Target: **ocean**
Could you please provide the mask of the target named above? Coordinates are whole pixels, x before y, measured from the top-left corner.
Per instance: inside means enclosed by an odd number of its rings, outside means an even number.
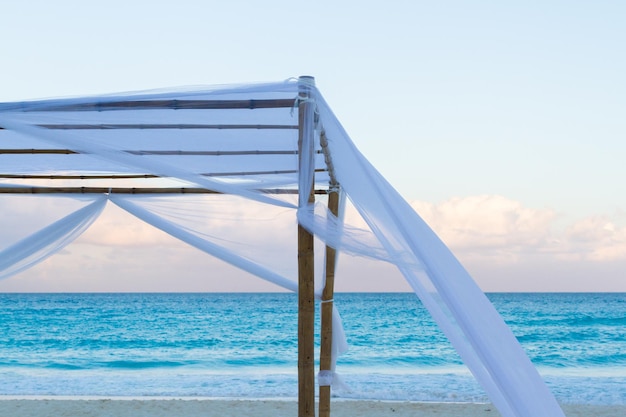
[[[204,293],[0,294],[0,396],[74,396],[107,397],[130,396],[237,398],[297,398],[297,297],[292,293]],[[337,293],[335,300],[343,319],[350,350],[339,358],[337,370],[348,388],[333,393],[340,398],[450,402],[485,402],[489,400],[413,293]],[[626,293],[495,293],[487,295],[509,325],[559,401],[563,403],[608,405],[626,405]]]

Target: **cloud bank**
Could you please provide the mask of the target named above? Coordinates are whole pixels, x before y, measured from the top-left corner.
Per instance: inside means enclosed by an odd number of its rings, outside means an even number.
[[[496,194],[453,198],[439,203],[413,201],[411,205],[449,247],[485,291],[626,291],[626,227],[620,225],[618,218],[602,215],[579,219],[564,224],[562,215],[552,209],[527,207],[517,201]],[[110,204],[100,219],[81,237],[61,253],[28,271],[0,283],[0,291],[273,291],[280,289],[265,283],[178,241]],[[212,214],[203,225],[215,238],[237,250],[249,250],[248,255],[260,259],[289,276],[296,271],[295,220],[284,222],[285,210],[241,205],[234,212],[231,205],[212,206]],[[341,291],[388,291],[409,290],[394,267],[349,256],[342,256],[339,263],[337,289]],[[4,207],[0,248],[20,234],[20,221],[44,209],[32,200]],[[26,229],[36,230],[38,221],[44,226],[56,217],[48,210]],[[364,226],[353,207],[345,213],[348,223]],[[257,221],[246,223],[239,219],[252,215]],[[63,209],[70,211],[80,206],[76,203]],[[182,218],[189,214],[177,213]]]
[[[487,258],[496,257],[504,261],[518,261],[524,257],[532,255],[549,255],[562,260],[610,261],[626,259],[626,227],[620,227],[607,216],[596,216],[578,220],[563,228],[556,226],[560,217],[553,209],[537,209],[524,207],[520,202],[496,195],[482,195],[462,198],[454,198],[437,204],[415,201],[412,206],[450,248],[469,257],[474,256]]]
[[[439,203],[412,201],[412,206],[459,258],[482,287],[487,290],[508,291],[626,291],[626,281],[622,271],[626,271],[626,227],[620,226],[618,220],[604,214],[576,220],[562,226],[562,217],[555,210],[530,208],[517,201],[498,195],[481,195],[455,198]]]

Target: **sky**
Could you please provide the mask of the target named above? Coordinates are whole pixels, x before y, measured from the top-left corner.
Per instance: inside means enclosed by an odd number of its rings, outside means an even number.
[[[180,86],[276,81],[309,74],[359,149],[444,240],[484,291],[626,291],[626,164],[626,81],[626,3],[619,1],[386,1],[263,1],[111,1],[103,2],[58,0],[54,2],[26,0],[4,4],[0,29],[0,101],[98,94]],[[270,291],[276,289],[209,258],[109,207],[101,219],[85,235],[57,255],[30,270],[0,282],[0,291]],[[338,291],[400,291],[409,289],[395,271],[347,257],[340,259]],[[12,220],[27,209],[2,199],[3,217],[0,232],[0,248],[6,245]],[[128,234],[144,237],[128,243]]]

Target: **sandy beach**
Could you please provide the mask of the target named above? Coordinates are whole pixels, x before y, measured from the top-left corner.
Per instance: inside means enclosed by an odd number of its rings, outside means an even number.
[[[213,416],[262,417],[297,417],[297,402],[288,400],[233,400],[211,399],[156,399],[140,398],[128,399],[116,398],[112,399],[52,398],[30,399],[9,398],[0,400],[0,417],[45,417],[49,416],[114,417],[209,417]],[[415,416],[444,417],[497,417],[501,414],[490,404],[462,403],[431,403],[340,400],[333,402],[331,415],[337,417],[360,416],[382,417],[386,416],[403,417]],[[617,417],[626,415],[626,406],[569,405],[562,406],[567,417]]]

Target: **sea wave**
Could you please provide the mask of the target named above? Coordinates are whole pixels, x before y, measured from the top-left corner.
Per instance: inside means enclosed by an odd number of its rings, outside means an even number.
[[[0,395],[81,395],[241,397],[243,392],[250,398],[297,396],[297,298],[292,294],[1,294],[0,302]],[[427,401],[475,401],[487,398],[456,353],[413,294],[354,294],[338,293],[334,300],[341,311],[350,348],[338,361],[337,369],[351,390],[334,393],[345,398]],[[626,404],[626,360],[624,324],[626,313],[626,295],[546,294],[488,294],[560,401],[611,404]]]

